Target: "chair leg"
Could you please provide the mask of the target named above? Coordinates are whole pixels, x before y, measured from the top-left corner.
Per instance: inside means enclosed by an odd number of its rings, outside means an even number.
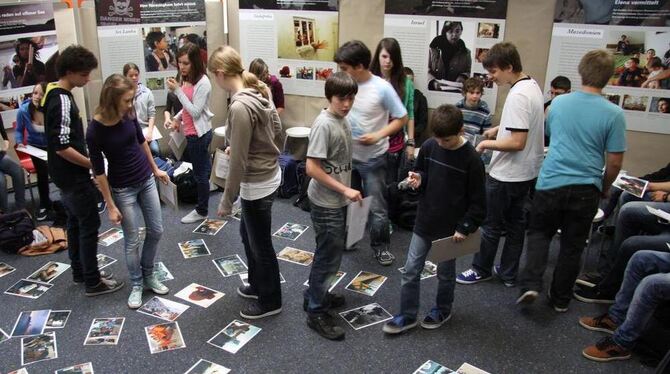
[[[27,181],[27,185],[30,195],[31,199],[31,203],[33,207],[34,210],[35,208],[34,196],[33,193],[31,183],[31,173],[27,172],[26,175]]]

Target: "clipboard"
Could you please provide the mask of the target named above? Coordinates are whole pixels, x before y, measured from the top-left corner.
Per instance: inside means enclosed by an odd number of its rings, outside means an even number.
[[[459,243],[453,242],[452,238],[453,236],[432,241],[432,246],[426,259],[427,260],[437,264],[441,262],[450,260],[467,255],[479,252],[481,239],[481,231],[480,229],[468,235],[465,240]]]

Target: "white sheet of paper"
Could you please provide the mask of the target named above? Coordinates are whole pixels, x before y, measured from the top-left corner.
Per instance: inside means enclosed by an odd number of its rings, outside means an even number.
[[[152,135],[152,140],[158,140],[162,138],[163,137],[159,130],[154,125]],[[146,137],[148,131],[148,127],[144,127],[142,128],[143,134]]]
[[[670,213],[668,213],[660,209],[657,209],[647,205],[646,207],[649,212],[650,213],[660,218],[670,222]]]
[[[8,149],[8,145],[9,143],[3,139],[0,139],[0,152],[6,152]]]
[[[177,160],[181,160],[182,157],[185,150],[186,146],[185,142],[180,144],[182,145],[181,146],[177,144],[173,137],[171,137],[168,142],[168,145],[174,154],[177,159]]]
[[[480,248],[481,236],[481,230],[478,230],[468,235],[464,241],[457,243],[452,240],[452,236],[445,238],[434,240],[432,243],[431,249],[426,259],[438,265],[441,262],[453,259],[470,254],[478,252]]]
[[[216,165],[215,174],[217,178],[227,179],[229,172],[230,157],[223,151],[217,148],[216,155]]]
[[[346,248],[349,248],[363,238],[367,224],[372,197],[370,196],[364,198],[361,203],[350,203],[347,210],[347,231]]]
[[[33,146],[31,145],[26,145],[18,148],[18,151],[34,156],[43,160],[46,161],[48,160],[47,151],[41,149]]]
[[[163,184],[160,180],[156,179],[156,183],[158,187],[160,199],[167,204],[171,206],[176,210],[178,210],[177,187],[172,181],[168,181],[168,184]]]
[[[180,147],[182,146],[182,144],[187,140],[181,131],[171,131],[170,134],[171,139],[174,140],[175,144]]]

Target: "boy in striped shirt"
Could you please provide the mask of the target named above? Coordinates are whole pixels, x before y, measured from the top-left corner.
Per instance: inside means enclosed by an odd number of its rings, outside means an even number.
[[[468,78],[463,85],[463,94],[464,98],[459,101],[455,106],[461,110],[463,116],[465,133],[471,135],[481,135],[486,130],[491,127],[491,114],[487,103],[481,100],[483,94],[484,82],[478,78]]]

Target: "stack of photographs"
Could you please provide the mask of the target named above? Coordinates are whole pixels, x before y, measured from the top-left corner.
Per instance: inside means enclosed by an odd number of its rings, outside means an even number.
[[[219,271],[224,277],[228,277],[233,275],[237,275],[248,271],[247,265],[243,262],[239,256],[235,254],[219,258],[212,260]]]
[[[45,283],[23,279],[21,279],[4,292],[4,293],[16,296],[28,298],[33,299],[37,299],[49,290],[54,284]]]
[[[335,276],[328,280],[327,283],[328,288],[328,292],[332,292],[332,291],[336,286],[343,278],[346,274],[346,272],[340,271],[338,271]],[[304,282],[304,286],[309,286],[309,278],[308,280]]]
[[[187,259],[210,255],[210,252],[203,239],[196,239],[194,240],[190,240],[178,243],[178,246],[184,258]]]
[[[58,358],[56,338],[55,333],[51,332],[48,332],[43,334],[21,338],[21,344],[22,348],[21,355],[21,366],[23,366],[42,361]]]
[[[373,296],[387,279],[387,277],[373,273],[364,271],[360,271],[356,276],[344,289],[363,294],[369,296]]]
[[[209,361],[202,359],[200,359],[197,363],[190,368],[185,374],[228,374],[231,370],[225,367]]]
[[[196,229],[192,232],[195,233],[214,236],[229,222],[225,220],[215,219],[205,219]]]
[[[114,318],[97,318],[93,320],[83,345],[117,345],[122,331],[125,320],[125,318],[119,317]]]
[[[43,333],[49,318],[50,310],[38,310],[36,311],[27,311],[21,312],[15,323],[11,336],[14,337],[22,337],[39,335]]]
[[[71,312],[70,310],[52,310],[49,314],[46,324],[46,328],[54,329],[57,328],[64,328]]]
[[[45,283],[50,283],[56,278],[68,269],[70,268],[70,265],[64,263],[49,261],[25,279]]]
[[[167,323],[157,324],[145,327],[145,333],[149,346],[151,355],[154,354],[167,351],[184,348],[186,347],[179,326],[177,322],[171,322]]]
[[[123,238],[123,233],[121,229],[117,228],[112,228],[98,235],[98,244],[106,247],[111,245],[119,240]]]
[[[15,271],[16,269],[13,267],[3,262],[0,262],[0,278],[9,274]]]
[[[314,253],[290,247],[286,247],[277,254],[277,258],[285,261],[304,266],[309,266],[312,264],[314,257]]]
[[[273,234],[273,236],[282,238],[294,241],[304,233],[310,226],[300,224],[292,223],[286,223],[278,230]]]
[[[357,330],[377,324],[384,322],[393,318],[393,316],[377,303],[374,303],[346,311],[339,313],[339,314],[353,329]]]
[[[424,265],[424,267],[420,275],[420,280],[422,280],[436,276],[437,270],[437,265],[430,261],[426,261]],[[402,273],[406,272],[405,271],[404,266],[400,268],[397,269]]]
[[[168,321],[173,322],[190,307],[187,305],[183,304],[159,297],[155,296],[138,309],[138,312],[159,318]]]
[[[207,308],[224,296],[224,293],[212,289],[195,283],[192,283],[174,295],[176,297],[202,307]]]
[[[91,362],[86,362],[88,363],[84,363],[75,365],[55,371],[55,374],[94,374],[94,372],[93,367]]]
[[[432,360],[428,360],[416,370],[412,374],[443,374],[454,373],[454,371]]]
[[[249,324],[238,320],[234,320],[208,341],[208,343],[226,351],[230,353],[235,354],[255,336],[261,331],[261,328]]]

